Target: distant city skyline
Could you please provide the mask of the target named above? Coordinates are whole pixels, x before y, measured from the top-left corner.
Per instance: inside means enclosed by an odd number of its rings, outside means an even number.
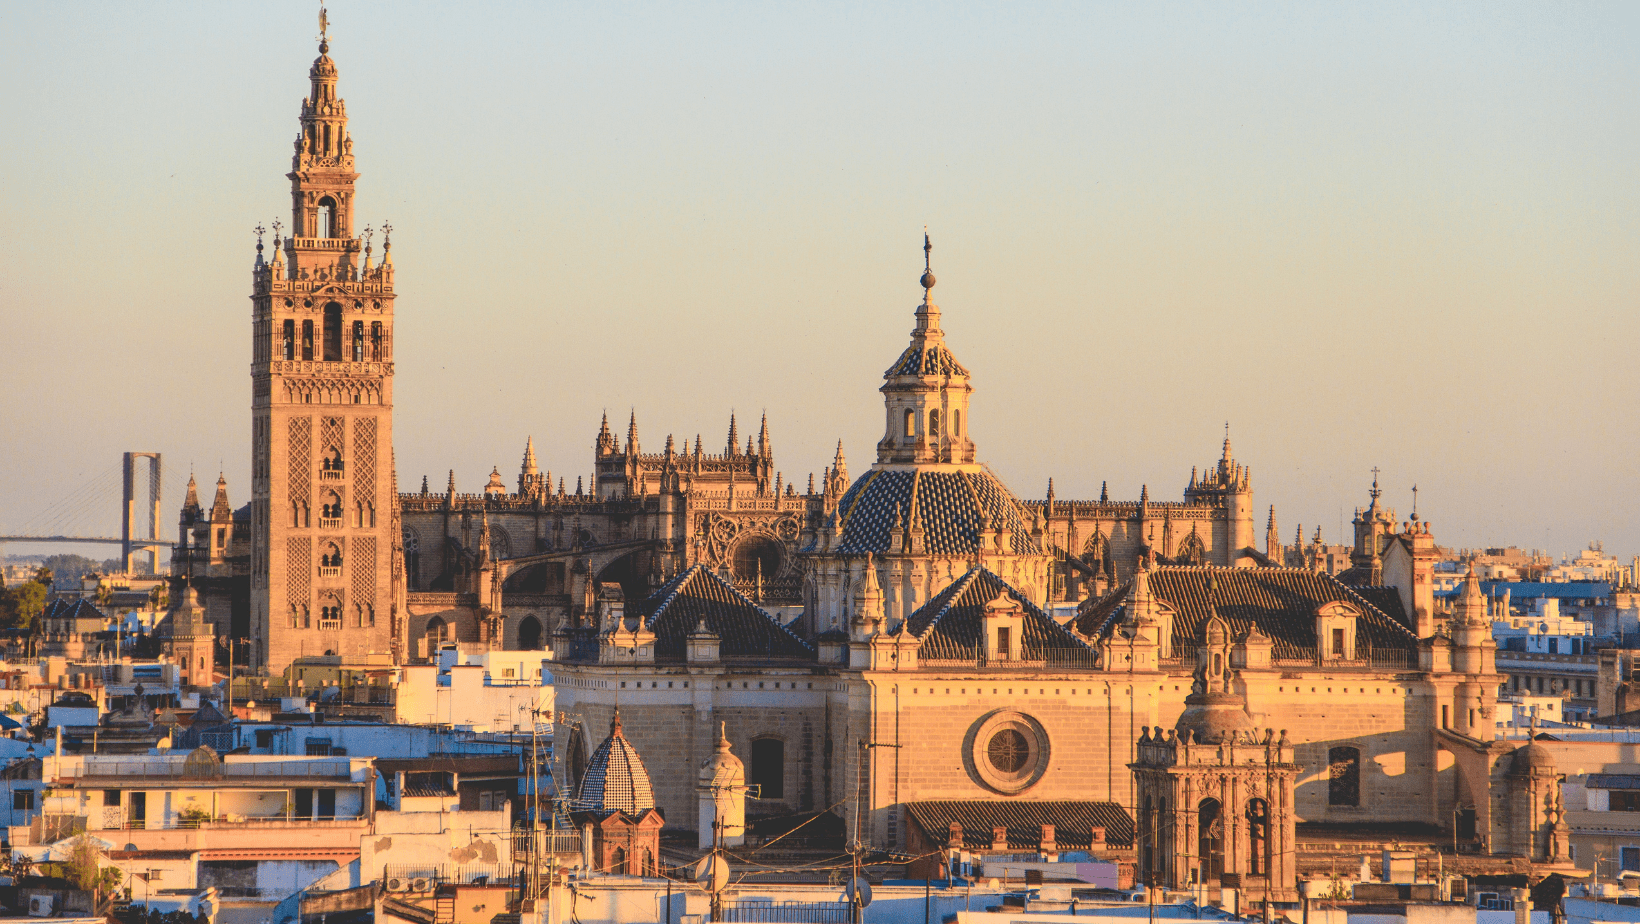
[[[767,411],[778,469],[799,489],[829,462],[838,438],[858,471],[871,462],[883,422],[876,389],[911,325],[927,224],[948,342],[974,375],[972,434],[981,457],[1023,498],[1098,496],[1178,498],[1192,467],[1216,460],[1225,420],[1262,512],[1274,503],[1283,542],[1298,525],[1341,543],[1378,466],[1388,504],[1410,514],[1412,484],[1442,546],[1518,546],[1571,556],[1594,540],[1623,559],[1640,550],[1630,491],[1640,377],[1633,359],[1640,121],[1632,55],[1640,14],[1626,6],[1151,7],[985,6],[609,8],[459,7],[342,2],[330,8],[331,41],[359,158],[359,226],[392,220],[400,295],[395,422],[399,488],[481,488],[493,466],[512,484],[527,436],[556,479],[588,474],[601,413],[622,427],[634,408],[646,450],[674,436],[721,448],[732,410],[745,433]],[[0,473],[0,533],[15,528],[134,449],[166,454],[165,535],[172,537],[188,467],[208,493],[221,466],[235,507],[249,500],[248,282],[257,225],[289,220],[289,154],[317,29],[311,7],[38,7],[0,4],[0,71],[9,79],[2,224],[0,383],[9,401]]]

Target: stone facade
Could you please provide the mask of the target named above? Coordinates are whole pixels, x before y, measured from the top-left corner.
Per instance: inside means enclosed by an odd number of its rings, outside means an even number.
[[[356,164],[344,101],[337,94],[337,68],[324,43],[310,71],[311,91],[302,108],[291,173],[292,223],[289,236],[282,238],[276,221],[271,255],[264,260],[261,242],[252,276],[252,473],[249,647],[253,663],[277,671],[301,655],[333,654],[350,657],[396,651],[399,581],[395,580],[398,541],[392,443],[393,268],[386,225],[381,264],[372,266],[371,229],[354,235]]]
[[[1499,678],[1479,590],[1469,585],[1449,614],[1432,605],[1433,533],[1417,516],[1398,526],[1377,495],[1357,516],[1353,568],[1334,579],[1310,557],[1291,569],[1271,510],[1259,542],[1249,468],[1235,460],[1227,433],[1217,462],[1191,473],[1179,502],[1064,499],[1021,500],[981,460],[972,435],[974,378],[946,346],[927,259],[910,342],[882,377],[886,429],[872,467],[852,480],[842,450],[801,491],[776,467],[767,418],[744,440],[733,417],[722,454],[666,436],[661,452],[644,452],[634,412],[623,441],[603,421],[588,476],[541,472],[528,440],[514,490],[496,468],[479,492],[458,492],[453,471],[442,492],[397,493],[392,453],[393,270],[385,228],[381,263],[373,266],[370,229],[355,235],[355,162],[335,65],[321,44],[292,167],[293,225],[264,258],[260,240],[252,282],[252,488],[241,564],[231,542],[217,553],[216,529],[238,540],[240,516],[192,504],[178,558],[228,591],[205,599],[206,619],[229,627],[257,665],[277,671],[301,654],[389,655],[398,663],[424,663],[442,646],[550,649],[560,712],[554,748],[571,783],[585,771],[594,738],[620,712],[632,745],[667,762],[654,781],[655,804],[673,827],[699,819],[696,770],[716,755],[719,732],[745,760],[748,816],[860,807],[863,837],[879,847],[908,844],[907,804],[1080,804],[1086,817],[1137,819],[1145,786],[1214,772],[1216,754],[1172,764],[1140,753],[1146,729],[1177,724],[1193,705],[1204,663],[1256,728],[1284,730],[1264,740],[1263,785],[1279,786],[1285,820],[1339,823],[1469,818],[1477,840],[1552,859],[1543,772],[1504,779],[1509,748],[1491,739]],[[235,580],[249,603],[243,627],[231,615]]]

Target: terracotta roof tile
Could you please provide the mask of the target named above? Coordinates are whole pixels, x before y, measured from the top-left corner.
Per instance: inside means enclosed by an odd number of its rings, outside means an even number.
[[[906,620],[906,629],[921,640],[919,656],[936,659],[976,659],[983,648],[981,637],[985,606],[1000,596],[1007,595],[1020,603],[1024,612],[1019,655],[1022,660],[1038,659],[1051,650],[1093,652],[1090,648],[1030,602],[1028,598],[992,572],[984,568],[970,571],[928,601]]]
[[[719,654],[723,657],[815,659],[815,650],[780,624],[743,594],[705,567],[697,565],[678,575],[644,601],[647,628],[656,634],[656,660],[682,661],[687,655],[687,636],[702,622],[720,637]]]
[[[1416,639],[1412,632],[1365,596],[1328,575],[1301,569],[1246,569],[1166,566],[1150,571],[1149,584],[1153,596],[1170,604],[1177,614],[1172,636],[1175,655],[1184,656],[1195,650],[1204,626],[1214,611],[1228,622],[1235,637],[1244,633],[1254,624],[1274,642],[1273,655],[1278,658],[1314,657],[1317,647],[1314,624],[1315,610],[1324,603],[1344,601],[1362,610],[1357,639],[1370,651],[1404,651],[1415,655]],[[1076,622],[1077,630],[1088,637],[1106,637],[1123,616],[1123,607],[1131,582],[1122,584],[1102,598],[1084,603]]]
[[[1040,845],[1041,825],[1049,824],[1055,827],[1055,843],[1061,848],[1088,848],[1091,843],[1091,829],[1098,827],[1105,829],[1105,844],[1114,847],[1131,847],[1134,828],[1133,820],[1126,810],[1116,803],[1085,801],[1031,801],[949,800],[905,803],[909,814],[931,843],[944,845],[952,822],[962,825],[964,847],[985,849],[991,847],[993,828],[1000,826],[1008,828],[1007,842],[1010,849],[1034,849]]]

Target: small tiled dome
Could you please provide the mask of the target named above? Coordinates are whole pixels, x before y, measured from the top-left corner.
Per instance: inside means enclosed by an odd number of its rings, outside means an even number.
[[[1019,502],[988,470],[973,471],[938,471],[872,470],[851,485],[839,503],[834,524],[841,534],[835,550],[845,554],[883,553],[889,549],[891,527],[909,518],[911,528],[922,528],[927,554],[942,556],[969,556],[979,549],[981,533],[987,521],[994,532],[1011,532],[1009,554],[1041,554]]]
[[[605,813],[621,811],[631,815],[637,815],[656,806],[651,780],[637,751],[623,735],[618,708],[611,723],[610,734],[592,755],[575,800],[575,810]]]

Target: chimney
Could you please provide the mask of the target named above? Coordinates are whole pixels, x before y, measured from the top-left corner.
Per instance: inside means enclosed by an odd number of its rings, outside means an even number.
[[[947,847],[950,848],[960,849],[963,845],[963,832],[962,825],[957,822],[950,822],[948,829]]]
[[[1055,838],[1055,826],[1051,824],[1042,824],[1040,827],[1040,833],[1039,840],[1041,852],[1045,854],[1052,854],[1057,852],[1057,848]]]
[[[1008,849],[1007,838],[1007,828],[1004,826],[994,826],[992,832],[992,843],[991,848],[993,851],[1004,852]]]

